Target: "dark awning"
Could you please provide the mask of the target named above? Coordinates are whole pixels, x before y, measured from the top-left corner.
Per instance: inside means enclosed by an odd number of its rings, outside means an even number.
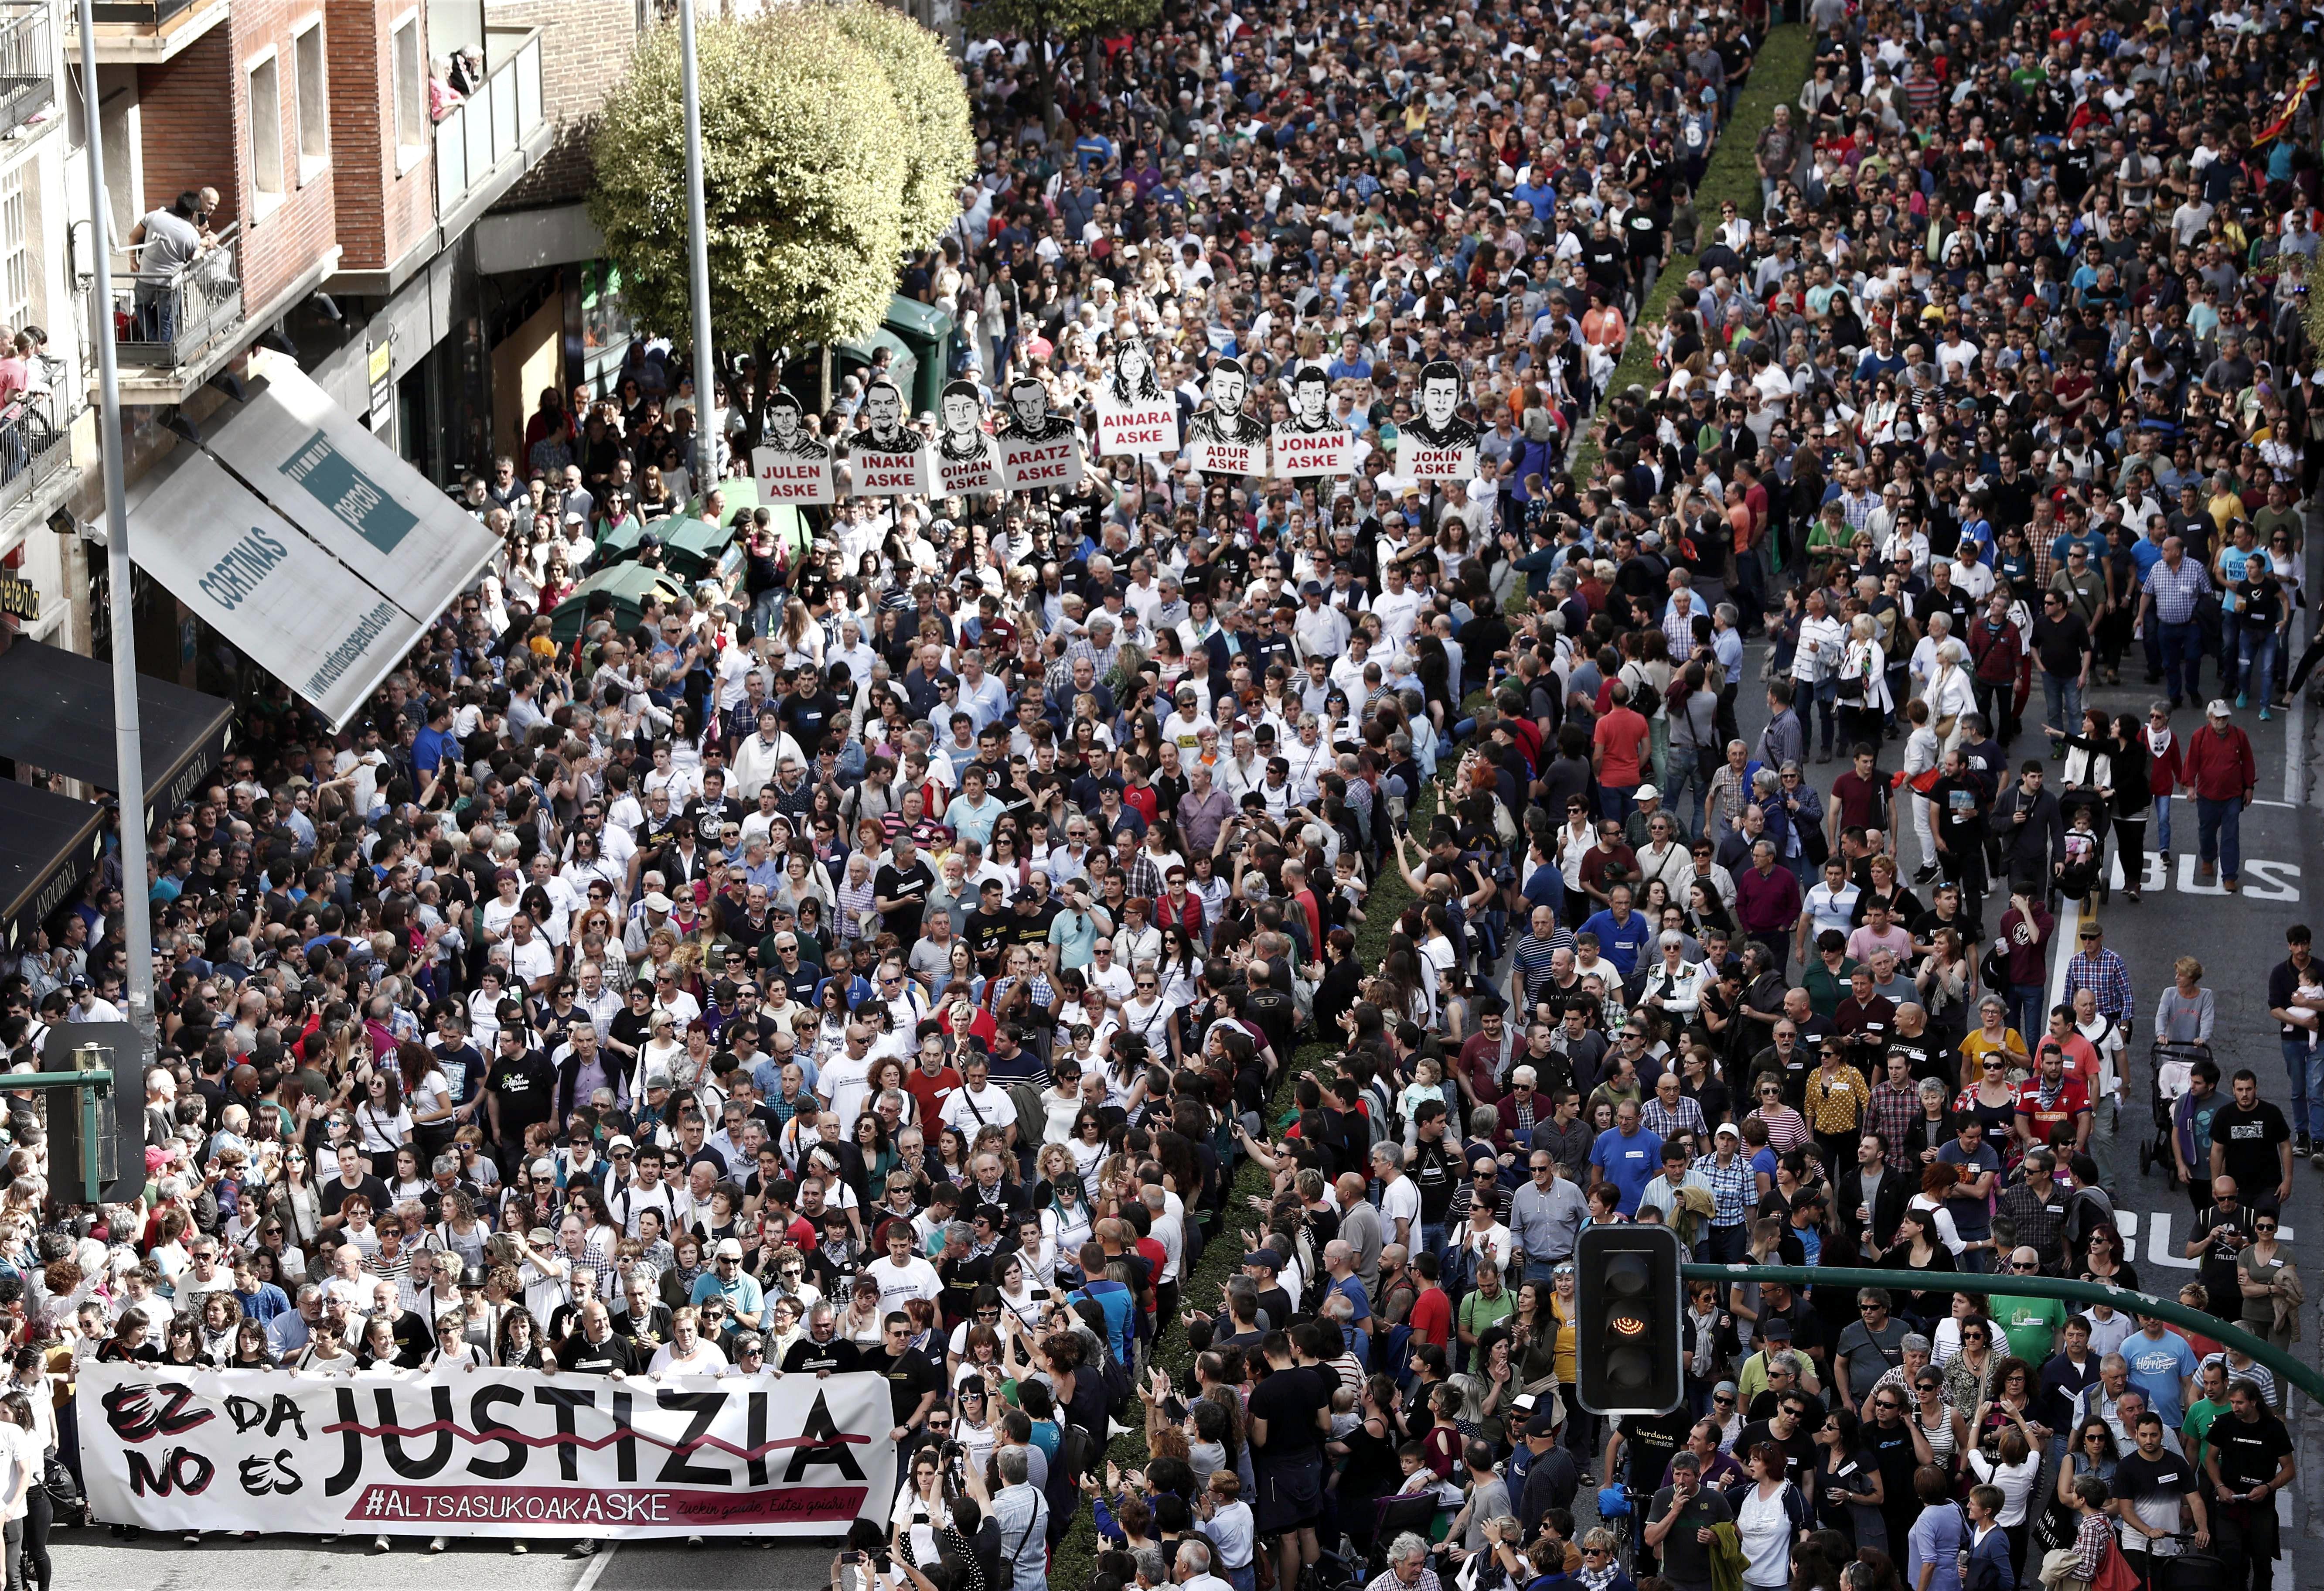
[[[0,754],[111,791],[118,783],[111,664],[19,636],[0,655]],[[221,762],[234,715],[230,703],[142,673],[138,679],[139,715],[147,806],[167,811],[190,796]]]
[[[105,808],[8,780],[0,780],[0,929],[10,945],[23,943],[44,919],[71,900],[100,855],[106,818]]]

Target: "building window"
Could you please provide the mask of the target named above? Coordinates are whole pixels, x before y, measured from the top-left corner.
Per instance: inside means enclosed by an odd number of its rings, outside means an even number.
[[[23,327],[32,319],[32,295],[33,273],[32,227],[23,177],[27,162],[19,162],[0,178],[0,324],[12,328]]]
[[[278,60],[271,54],[248,70],[253,186],[261,201],[280,200],[284,191],[281,92]]]
[[[294,43],[300,162],[302,176],[320,167],[329,159],[328,106],[325,63],[323,26],[319,22],[296,36]]]
[[[427,67],[417,14],[396,26],[393,32],[393,61],[398,152],[405,164],[425,151],[429,141]]]

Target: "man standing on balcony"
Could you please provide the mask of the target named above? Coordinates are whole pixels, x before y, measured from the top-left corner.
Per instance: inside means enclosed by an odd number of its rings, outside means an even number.
[[[142,338],[150,341],[167,344],[174,339],[178,272],[202,253],[207,245],[198,221],[201,212],[201,195],[192,190],[180,192],[169,208],[151,211],[132,229],[130,245],[139,250],[134,299]]]

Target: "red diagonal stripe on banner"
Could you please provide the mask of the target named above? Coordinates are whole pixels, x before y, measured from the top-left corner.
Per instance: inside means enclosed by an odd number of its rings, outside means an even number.
[[[448,1432],[475,1446],[506,1441],[534,1448],[569,1446],[595,1452],[623,1439],[636,1439],[686,1455],[711,1447],[747,1462],[777,1451],[826,1446],[835,1443],[871,1444],[872,1437],[849,1432],[835,1432],[825,1436],[780,1438],[745,1449],[712,1435],[685,1443],[671,1443],[641,1430],[615,1431],[597,1439],[559,1435],[530,1436],[512,1429],[496,1429],[488,1434],[477,1434],[447,1420],[414,1426],[370,1426],[356,1422],[336,1422],[321,1427],[324,1435],[351,1432],[365,1438],[392,1437],[402,1441]]]

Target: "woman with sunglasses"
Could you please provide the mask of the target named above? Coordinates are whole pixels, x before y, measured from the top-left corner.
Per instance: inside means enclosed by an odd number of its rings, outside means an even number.
[[[1999,1052],[1988,1050],[1980,1054],[1973,1063],[1978,1071],[1977,1078],[1954,1103],[1956,1118],[1973,1118],[1983,1124],[1986,1143],[2006,1147],[2017,1142],[2015,1131],[2018,1095],[2017,1086],[2010,1080],[2009,1058]]]
[[[200,1322],[190,1314],[180,1313],[172,1317],[164,1329],[160,1364],[165,1366],[183,1368],[209,1368],[215,1366],[215,1360],[204,1346]]]
[[[1908,1418],[1929,1450],[1929,1463],[1950,1477],[1958,1469],[1959,1456],[1968,1444],[1968,1434],[1962,1414],[1946,1399],[1944,1373],[1931,1364],[1917,1370],[1907,1391],[1911,1399]]]
[[[313,1252],[321,1234],[322,1211],[319,1192],[309,1179],[309,1155],[304,1146],[295,1142],[288,1146],[283,1153],[281,1179],[274,1184],[267,1199],[268,1219],[281,1229],[283,1243],[305,1254]]]
[[[2265,1210],[2254,1212],[2252,1242],[2236,1257],[2235,1268],[2242,1301],[2241,1320],[2243,1329],[2277,1346],[2284,1348],[2296,1339],[2302,1293],[2300,1276],[2286,1245],[2280,1238],[2278,1217]]]
[[[2092,1228],[2075,1273],[2080,1280],[2103,1283],[2135,1291],[2140,1290],[2136,1266],[2125,1257],[2125,1244],[2119,1233],[2111,1224],[2101,1222]]]
[[[2071,1509],[2076,1482],[2088,1475],[2111,1485],[2120,1457],[2111,1427],[2101,1418],[2090,1416],[2074,1430],[2059,1468],[2055,1490],[2059,1503]]]
[[[1887,1549],[1885,1478],[1881,1468],[1864,1449],[1859,1420],[1846,1409],[1832,1409],[1812,1437],[1820,1453],[1815,1488],[1816,1513],[1825,1527],[1841,1531],[1856,1549]]]

